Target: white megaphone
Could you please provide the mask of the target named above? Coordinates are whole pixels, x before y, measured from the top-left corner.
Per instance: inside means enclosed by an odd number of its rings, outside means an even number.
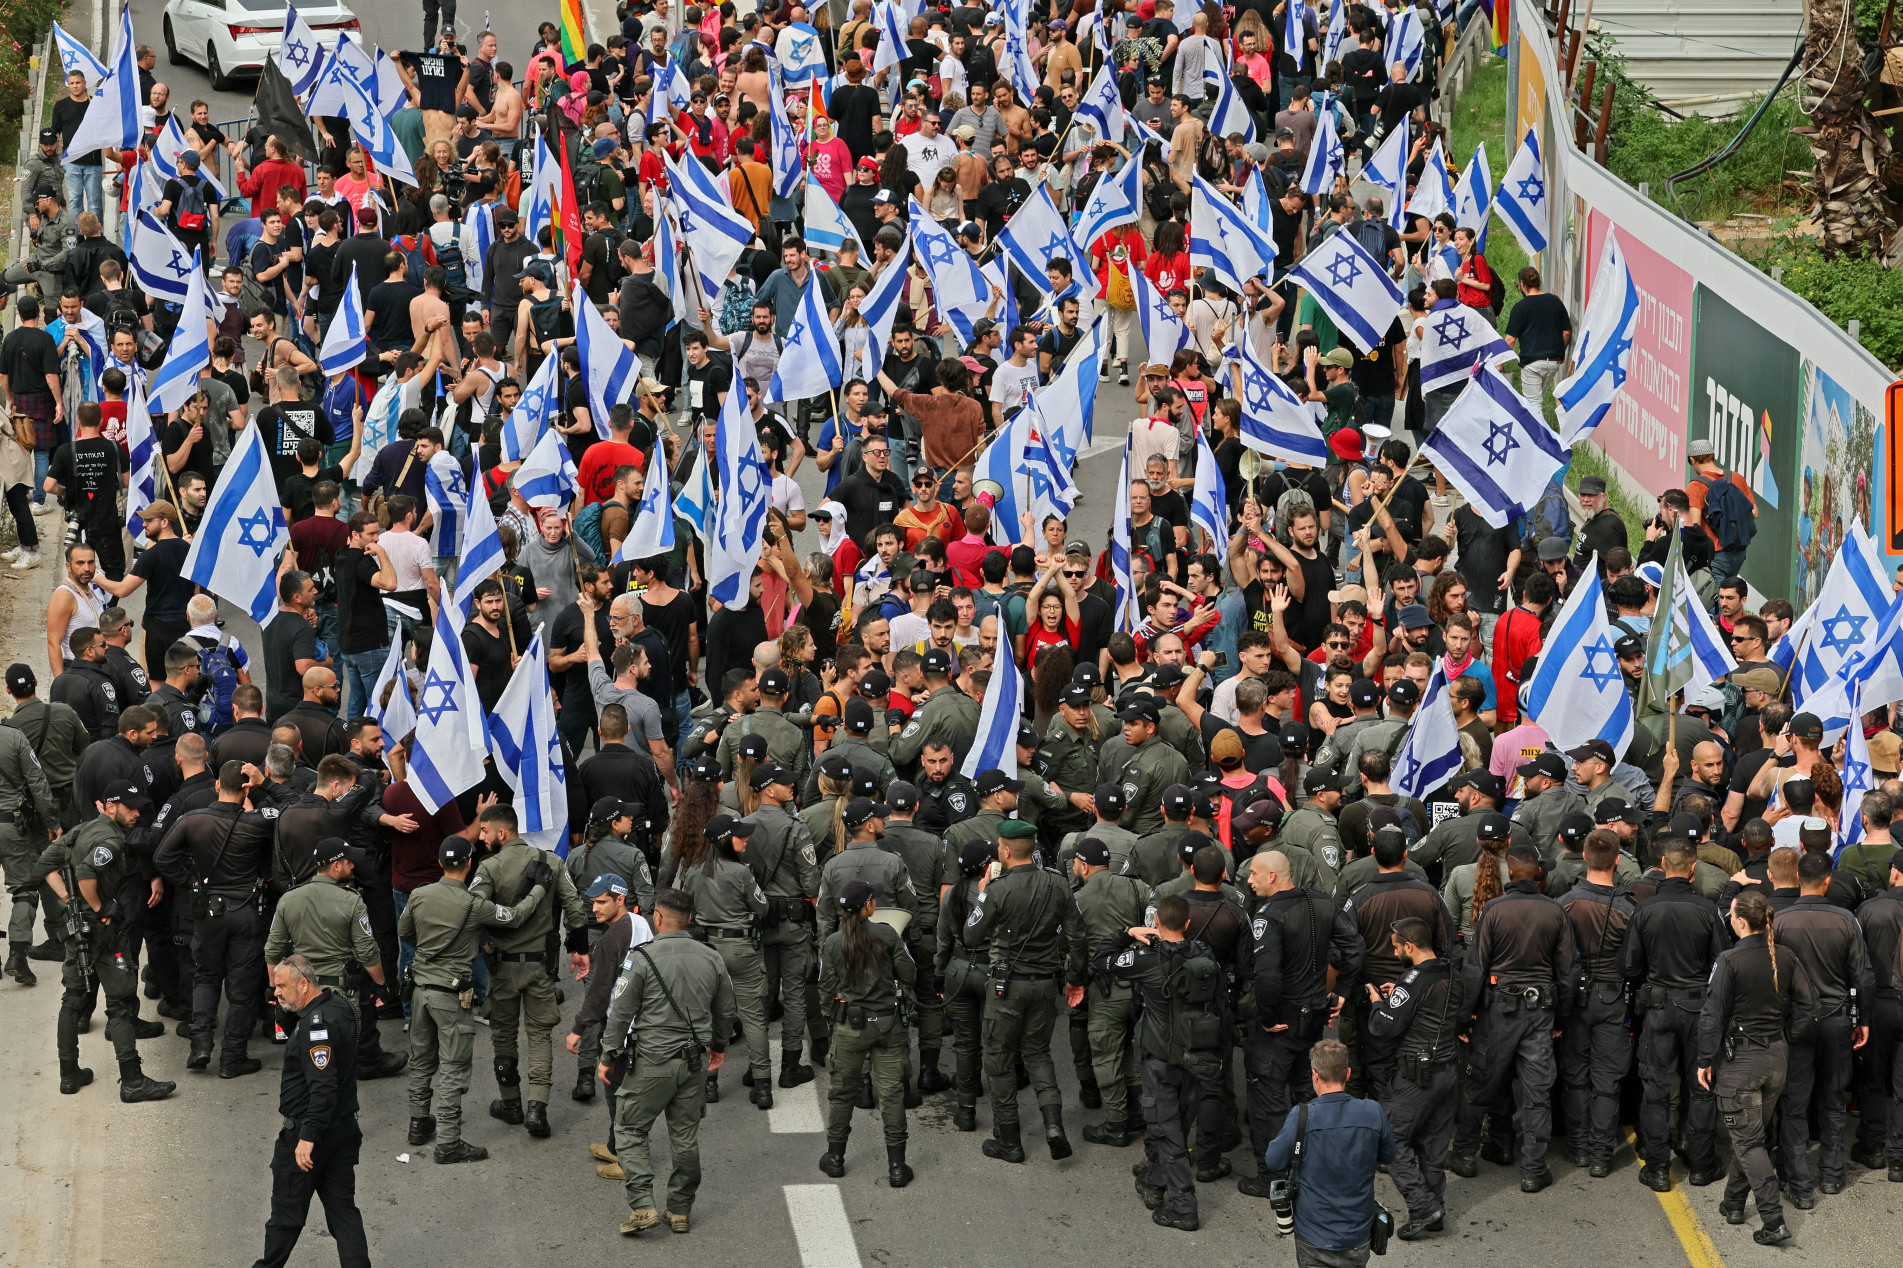
[[[1004,487],[996,481],[988,480],[973,481],[972,489],[977,501],[988,508],[995,505],[1004,492]]]

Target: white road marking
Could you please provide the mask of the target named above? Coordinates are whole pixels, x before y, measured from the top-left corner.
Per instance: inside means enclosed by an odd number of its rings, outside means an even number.
[[[819,1092],[822,1082],[829,1077],[821,1067],[812,1082],[790,1089],[776,1089],[774,1106],[769,1112],[769,1131],[780,1134],[817,1134],[824,1131],[824,1119]],[[772,1038],[769,1042],[771,1057],[769,1068],[770,1076],[779,1069],[781,1042]]]
[[[861,1262],[839,1187],[832,1184],[784,1186],[783,1192],[798,1246],[802,1268],[860,1268]]]

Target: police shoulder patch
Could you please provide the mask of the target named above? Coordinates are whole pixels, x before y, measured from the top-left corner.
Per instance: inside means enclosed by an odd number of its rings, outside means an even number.
[[[966,920],[966,927],[976,926],[982,916],[986,894],[981,892],[977,897],[973,907]]]
[[[366,913],[360,913],[358,922],[360,927],[366,936],[373,936],[371,926]]]
[[[307,1054],[311,1065],[317,1070],[326,1070],[331,1062],[332,1050],[329,1044],[319,1044],[311,1046]]]
[[[915,719],[907,723],[901,733],[901,738],[908,738],[915,734],[919,731],[921,724]]]
[[[181,710],[181,720],[184,731],[193,731],[197,730],[197,721],[195,711],[188,708]]]
[[[108,703],[116,703],[116,689],[111,683],[101,683],[99,685]]]
[[[968,797],[961,791],[955,790],[947,794],[947,801],[951,808],[961,814],[965,812],[968,806]]]
[[[1254,937],[1259,940],[1265,935],[1268,924],[1266,917],[1256,917],[1252,923],[1252,929]]]
[[[506,923],[513,919],[513,915],[512,910],[508,907],[498,905],[495,910],[495,919]]]
[[[276,819],[279,815],[278,808],[268,806],[261,808],[260,812],[262,816],[268,819]]]
[[[1114,963],[1120,967],[1129,967],[1134,964],[1136,956],[1136,947],[1130,947],[1121,952]]]
[[[95,848],[91,856],[92,865],[96,867],[104,867],[110,865],[115,857],[113,850],[107,846],[102,845]]]
[[[814,845],[810,842],[802,847],[801,855],[804,860],[809,865],[816,864],[816,850]]]
[[[1398,985],[1392,990],[1387,1003],[1392,1007],[1397,1008],[1405,1006],[1410,998],[1410,994],[1406,987]]]

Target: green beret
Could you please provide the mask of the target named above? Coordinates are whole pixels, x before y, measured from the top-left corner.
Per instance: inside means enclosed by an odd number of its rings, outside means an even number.
[[[1000,840],[1021,839],[1030,839],[1036,837],[1036,828],[1034,824],[1020,819],[1006,819],[999,824],[998,835]]]

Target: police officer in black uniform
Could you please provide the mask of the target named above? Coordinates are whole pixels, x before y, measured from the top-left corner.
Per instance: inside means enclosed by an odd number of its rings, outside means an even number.
[[[279,1105],[282,1122],[272,1157],[272,1198],[264,1253],[253,1268],[280,1268],[289,1260],[302,1231],[313,1195],[322,1202],[330,1235],[336,1244],[341,1268],[369,1268],[370,1262],[362,1217],[355,1203],[355,1174],[363,1134],[357,1125],[357,1011],[354,1001],[318,984],[310,960],[294,953],[271,970],[277,1004],[299,1018],[285,1051]]]
[[[201,719],[199,707],[200,692],[196,689],[200,675],[198,654],[190,645],[180,642],[172,645],[165,653],[166,679],[145,699],[146,706],[162,713],[166,720],[166,730],[174,741],[186,734],[209,732],[209,719]]]
[[[1752,1234],[1758,1245],[1779,1245],[1793,1236],[1783,1218],[1778,1179],[1766,1143],[1768,1109],[1779,1100],[1786,1080],[1787,1034],[1793,1018],[1809,1019],[1816,999],[1805,967],[1798,955],[1777,953],[1771,906],[1761,892],[1749,889],[1732,901],[1727,922],[1739,942],[1716,958],[1698,1023],[1698,1081],[1712,1092],[1730,1137],[1732,1157],[1720,1211],[1731,1225],[1744,1223],[1746,1198],[1754,1198],[1762,1225]]]
[[[1394,1134],[1395,1150],[1387,1170],[1408,1206],[1408,1218],[1396,1234],[1404,1240],[1415,1240],[1443,1229],[1446,1155],[1452,1137],[1458,1086],[1455,1010],[1460,996],[1452,962],[1436,953],[1435,939],[1443,933],[1427,921],[1410,915],[1394,921],[1387,937],[1395,959],[1408,966],[1395,982],[1367,983],[1367,1035],[1392,1053],[1392,1076],[1383,1083],[1380,1100]]]
[[[596,753],[583,761],[571,761],[569,768],[570,823],[586,823],[589,809],[606,796],[638,807],[630,841],[647,856],[651,874],[659,869],[659,844],[664,838],[669,820],[666,787],[652,755],[632,748],[625,742],[628,730],[625,710],[612,704],[603,710],[601,737]],[[607,709],[619,709],[618,725],[612,725]]]
[[[104,740],[116,733],[120,711],[136,702],[125,696],[106,665],[107,648],[96,629],[82,628],[73,632],[68,641],[73,653],[66,659],[49,687],[49,700],[66,704],[76,711],[92,740]]]
[[[1557,1018],[1567,1012],[1575,952],[1570,924],[1560,904],[1540,891],[1541,859],[1532,845],[1515,845],[1508,850],[1508,883],[1503,893],[1485,906],[1475,926],[1466,962],[1460,1020],[1472,1028],[1472,1075],[1459,1110],[1449,1169],[1466,1178],[1474,1177],[1483,1117],[1491,1115],[1491,1160],[1509,1159],[1515,1073],[1524,1088],[1521,1118],[1521,1191],[1533,1194],[1554,1183],[1545,1160],[1551,1129],[1551,1096],[1557,1075],[1553,1038]],[[1481,826],[1491,835],[1506,829],[1505,817],[1490,811]]]
[[[172,821],[164,832],[155,857],[156,868],[192,912],[192,958],[195,976],[192,994],[191,1051],[186,1064],[192,1070],[208,1069],[221,988],[228,1006],[219,1067],[221,1078],[235,1078],[260,1070],[262,1062],[247,1055],[247,1041],[257,1021],[261,995],[265,927],[260,896],[269,877],[277,811],[269,806],[256,811],[246,810],[247,778],[239,762],[229,760],[217,775],[215,804],[193,809]]]
[[[1586,874],[1557,899],[1570,919],[1576,950],[1573,1010],[1564,1021],[1560,1052],[1568,1156],[1575,1166],[1585,1166],[1595,1179],[1611,1173],[1619,1106],[1619,1086],[1631,1067],[1633,1051],[1628,1020],[1630,1011],[1621,966],[1623,945],[1635,905],[1630,891],[1615,884],[1614,870],[1619,858],[1618,838],[1608,830],[1596,829],[1586,834],[1582,850]]]
[[[1622,949],[1622,972],[1635,991],[1635,1011],[1643,1018],[1637,1056],[1643,1096],[1637,1127],[1642,1183],[1658,1192],[1670,1191],[1671,1130],[1670,1117],[1675,1078],[1682,1080],[1681,1119],[1691,1185],[1704,1186],[1724,1176],[1715,1151],[1715,1110],[1709,1089],[1697,1077],[1698,1019],[1712,965],[1729,941],[1716,907],[1692,888],[1691,878],[1698,861],[1694,846],[1681,838],[1663,842],[1662,875],[1655,893],[1636,904]]]
[[[946,740],[932,739],[926,742],[920,754],[917,774],[911,782],[918,788],[922,805],[935,805],[943,815],[945,827],[960,822],[976,813],[981,803],[973,782],[958,769],[955,752]]]
[[[1903,1037],[1903,1002],[1900,998],[1899,945],[1903,943],[1903,850],[1898,850],[1886,862],[1888,887],[1863,903],[1857,913],[1877,989],[1865,1013],[1870,1029],[1870,1040],[1858,1054],[1859,1115],[1856,1144],[1850,1153],[1853,1160],[1868,1168],[1886,1169],[1890,1182],[1903,1182],[1903,1110],[1895,1095],[1900,1074],[1893,1061]]]
[[[83,820],[86,809],[100,799],[99,790],[109,785],[127,782],[136,783],[142,795],[150,798],[157,779],[155,769],[146,750],[159,739],[160,714],[144,706],[133,706],[121,711],[117,719],[118,732],[109,738],[96,741],[86,749],[75,775],[74,786],[75,804]]]

